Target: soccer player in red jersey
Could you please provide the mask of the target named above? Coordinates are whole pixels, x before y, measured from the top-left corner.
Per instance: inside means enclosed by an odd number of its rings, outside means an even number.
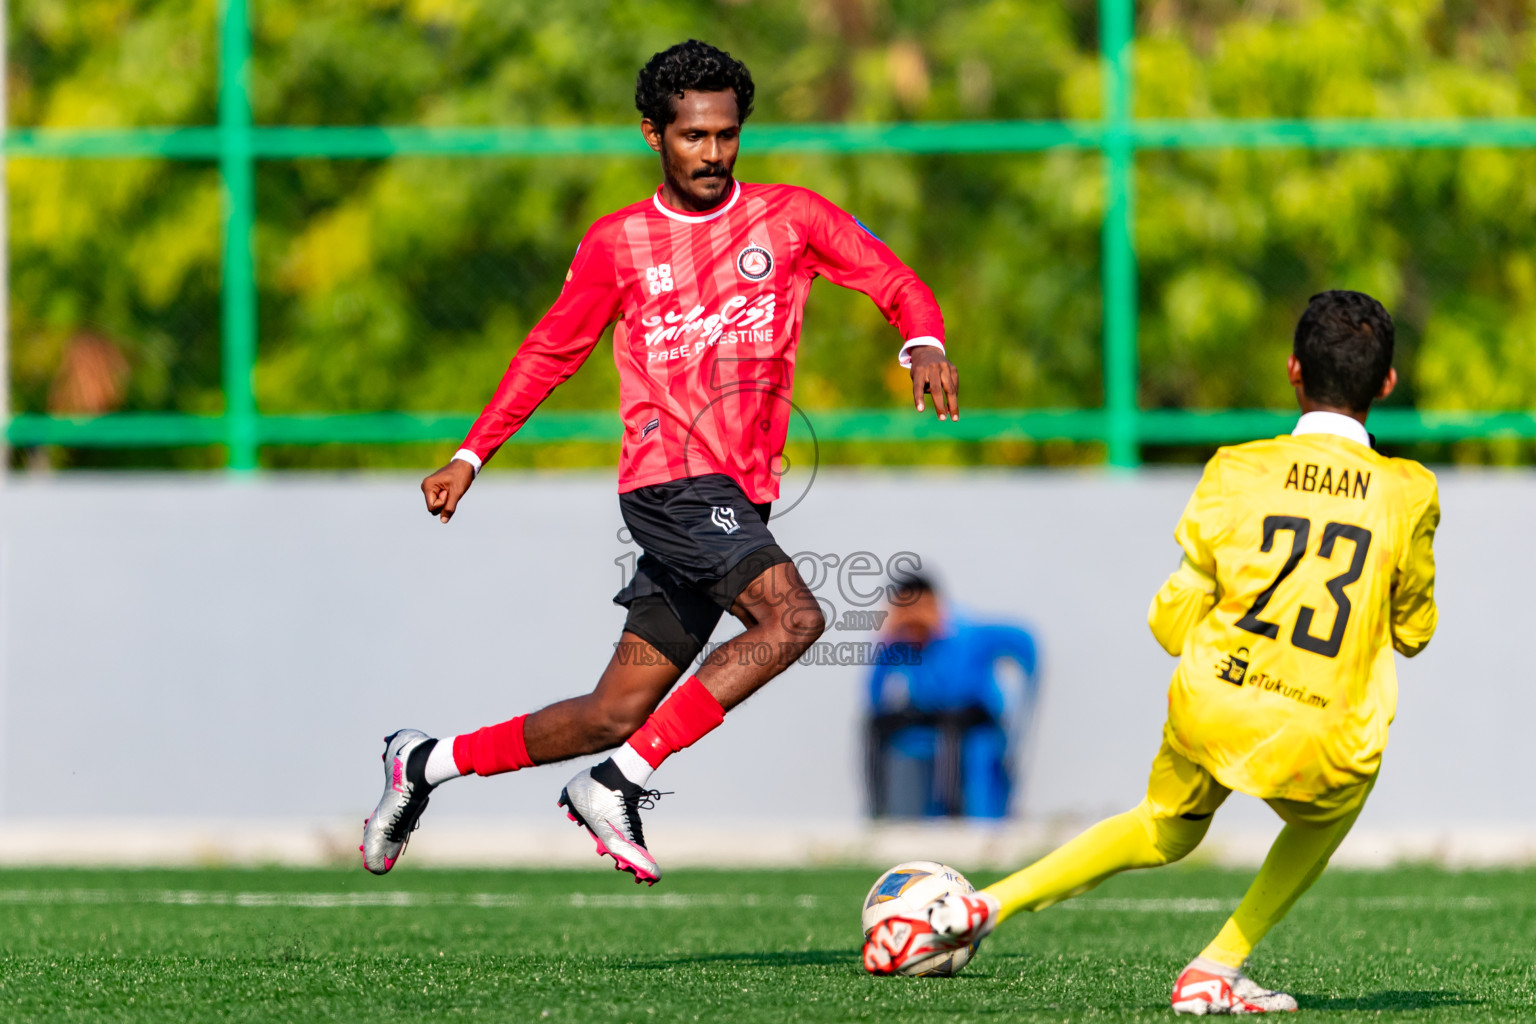
[[[930,289],[858,220],[808,189],[737,182],[732,172],[755,89],[745,66],[714,47],[692,39],[655,55],[639,74],[636,95],[644,137],[661,158],[663,181],[655,194],[598,220],[583,236],[557,302],[528,335],[457,455],[421,483],[428,510],[448,522],[482,466],[555,388],[580,368],[611,323],[624,429],[618,494],[623,518],[643,552],[632,580],[614,599],[629,610],[618,648],[593,691],[476,731],[440,739],[404,729],[386,739],[384,795],[365,826],[362,849],[367,869],[380,874],[393,867],[435,787],[462,774],[490,775],[617,748],[611,757],[572,778],[558,801],[620,868],[653,885],[661,871],[645,845],[639,812],[660,795],[646,786],[661,761],[716,728],[730,710],[797,660],[825,629],[820,607],[767,527],[791,411],[789,398],[804,303],[817,276],[866,293],[903,335],[899,361],[910,368],[917,411],[930,399],[940,421],[958,417],[957,372],[945,356],[942,314]],[[712,653],[675,691],[726,610],[747,630]],[[774,652],[766,666],[752,653]]]

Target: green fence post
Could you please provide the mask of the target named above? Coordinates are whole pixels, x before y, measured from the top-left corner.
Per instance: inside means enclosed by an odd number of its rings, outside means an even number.
[[[251,104],[248,90],[251,41],[247,0],[223,0],[220,30],[219,129],[219,162],[224,194],[224,242],[222,283],[221,358],[225,407],[224,420],[229,469],[242,472],[256,469],[258,462],[258,442],[253,377],[257,346],[257,317],[254,257],[254,175]]]
[[[1099,13],[1105,129],[1102,146],[1106,177],[1107,199],[1101,239],[1102,284],[1104,309],[1103,370],[1109,463],[1118,467],[1135,467],[1139,461],[1138,422],[1137,310],[1138,298],[1134,234],[1134,146],[1131,129],[1132,45],[1135,0],[1099,0]]]

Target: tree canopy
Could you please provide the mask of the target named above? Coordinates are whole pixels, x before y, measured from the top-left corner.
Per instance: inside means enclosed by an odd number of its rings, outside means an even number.
[[[1105,199],[1098,154],[772,157],[753,154],[751,128],[759,122],[1097,118],[1102,102],[1094,5],[1083,0],[809,0],[796,4],[738,0],[569,0],[557,5],[450,0],[255,0],[253,90],[259,124],[634,125],[633,75],[651,53],[693,35],[744,58],[758,82],[757,111],[744,134],[740,178],[803,183],[858,214],[933,286],[944,308],[969,407],[1092,407],[1101,404],[1099,230]],[[1282,366],[1296,317],[1314,291],[1343,286],[1376,294],[1397,318],[1402,389],[1392,402],[1428,409],[1531,409],[1536,393],[1536,151],[1463,149],[1145,151],[1136,158],[1142,405],[1149,408],[1290,407]],[[573,247],[591,220],[654,189],[658,168],[646,158],[407,158],[263,161],[258,168],[259,406],[265,412],[370,410],[477,411],[520,339],[556,295]],[[219,410],[220,186],[215,165],[202,162],[23,158],[10,161],[13,408],[18,411]],[[1525,7],[1430,0],[1285,0],[1256,6],[1163,0],[1138,7],[1135,110],[1138,117],[1483,117],[1536,114],[1536,35]],[[217,107],[216,0],[15,0],[9,5],[12,126],[101,127],[213,124]],[[893,357],[899,341],[867,299],[818,284],[808,310],[795,395],[806,408],[894,406],[910,388]],[[838,446],[840,461],[1031,462],[1098,458],[1097,446],[1004,445]],[[453,447],[267,449],[270,465],[427,465]],[[618,381],[604,346],[548,407],[613,408]],[[63,465],[216,464],[217,452],[56,452]],[[563,445],[503,452],[501,463],[602,464],[613,458],[610,446]],[[1527,444],[1465,444],[1420,454],[1477,461],[1529,459]]]

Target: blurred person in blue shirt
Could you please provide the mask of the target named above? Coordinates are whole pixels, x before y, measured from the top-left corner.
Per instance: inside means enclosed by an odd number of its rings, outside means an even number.
[[[1032,635],[1020,626],[979,621],[962,614],[942,598],[930,578],[913,575],[896,580],[881,640],[885,646],[868,680],[867,767],[870,805],[873,817],[962,816],[999,819],[1007,815],[1038,693],[1036,646]]]

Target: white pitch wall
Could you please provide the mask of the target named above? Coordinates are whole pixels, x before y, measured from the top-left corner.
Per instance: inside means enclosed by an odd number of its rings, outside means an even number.
[[[607,658],[624,614],[610,603],[626,552],[610,475],[486,475],[448,527],[424,514],[414,476],[214,478],[121,476],[11,477],[0,492],[0,824],[94,821],[361,820],[378,794],[380,736],[404,724],[443,734],[485,725],[588,688]],[[773,524],[785,550],[830,556],[915,554],[971,609],[1028,623],[1043,648],[1044,692],[1023,807],[1036,820],[1120,810],[1138,800],[1159,734],[1170,661],[1151,640],[1143,619],[1149,598],[1178,557],[1170,533],[1195,478],[1194,472],[821,473],[799,506]],[[1536,474],[1442,473],[1441,634],[1420,659],[1401,663],[1401,705],[1382,779],[1359,828],[1536,827],[1530,722],[1536,719],[1536,689],[1524,644],[1536,622]],[[717,820],[723,808],[766,821],[848,823],[861,813],[858,734],[862,668],[798,666],[731,716],[724,728],[666,766],[656,783],[675,792],[658,813],[679,826]],[[452,785],[433,798],[432,822],[546,820],[569,764]],[[1222,818],[1236,824],[1272,822],[1263,806],[1235,799]],[[843,611],[852,605],[832,577],[818,591]],[[870,633],[832,631],[826,640],[868,640]]]

